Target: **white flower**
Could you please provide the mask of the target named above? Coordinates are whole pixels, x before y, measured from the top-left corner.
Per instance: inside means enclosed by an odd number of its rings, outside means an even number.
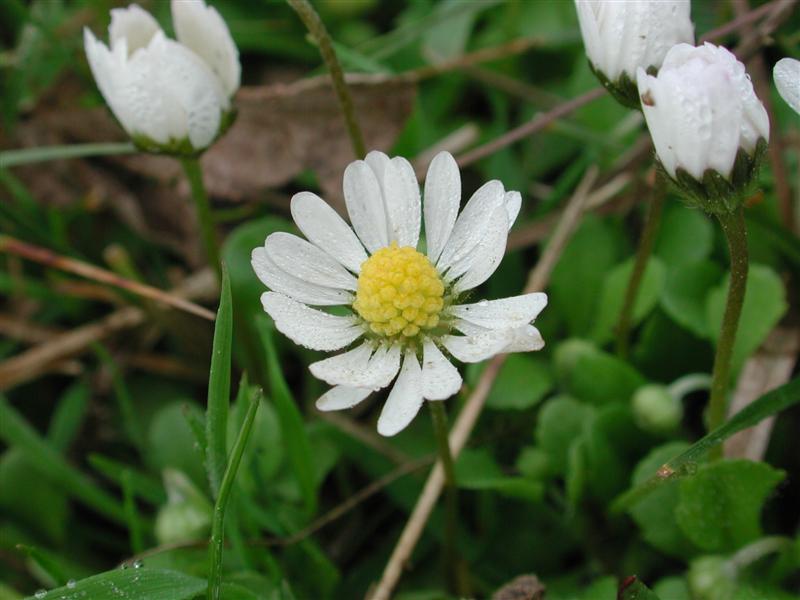
[[[98,86],[110,108],[129,135],[144,146],[167,150],[191,146],[185,150],[196,152],[206,148],[220,133],[230,109],[230,99],[240,84],[240,67],[237,49],[224,22],[217,11],[202,0],[172,0],[171,6],[173,21],[178,41],[168,39],[152,16],[135,4],[123,9],[112,9],[109,30],[110,48],[96,39],[90,30],[84,28],[84,46],[91,69]]]
[[[631,80],[635,80],[638,69],[659,68],[669,49],[675,44],[694,41],[694,30],[690,15],[690,0],[575,0],[576,7],[587,56],[595,69],[612,82],[616,82],[625,74]]]
[[[776,87],[781,96],[794,111],[800,114],[800,61],[790,58],[783,58],[776,63],[773,71],[773,75]]]
[[[365,160],[352,162],[344,172],[344,197],[353,229],[327,204],[313,193],[303,192],[292,197],[291,210],[295,222],[308,241],[287,233],[275,233],[267,237],[265,245],[252,251],[252,265],[260,280],[272,290],[261,295],[264,308],[273,319],[278,330],[298,344],[315,350],[334,351],[353,345],[352,349],[309,366],[313,375],[334,387],[317,400],[317,408],[324,411],[350,408],[396,379],[378,421],[378,432],[389,437],[406,428],[425,400],[444,400],[459,391],[463,379],[442,351],[463,362],[479,362],[499,353],[539,350],[545,344],[532,322],[547,303],[546,294],[538,293],[468,304],[458,304],[463,293],[483,283],[497,269],[505,251],[508,231],[520,211],[521,194],[505,190],[500,181],[490,181],[475,192],[459,216],[461,185],[457,164],[449,153],[439,153],[430,165],[424,187],[425,205],[422,211],[419,186],[413,168],[407,160],[372,151]],[[308,306],[346,305],[352,310],[347,315],[331,314]],[[422,219],[427,233],[426,255],[418,250]]]
[[[740,148],[750,157],[754,154],[759,141],[767,142],[769,138],[769,123],[766,110],[755,94],[752,84],[743,64],[727,49],[707,43],[699,47],[683,44],[675,45],[667,55],[657,77],[647,75],[640,68],[638,82],[643,111],[661,164],[673,179],[681,168],[698,181],[702,181],[707,170],[715,171],[725,178],[731,177]]]

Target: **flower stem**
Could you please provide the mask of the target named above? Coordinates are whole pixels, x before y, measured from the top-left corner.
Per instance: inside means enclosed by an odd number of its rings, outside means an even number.
[[[181,163],[189,181],[192,195],[195,205],[208,261],[217,274],[219,280],[221,278],[220,252],[214,228],[209,199],[202,178],[202,169],[197,158],[182,158]]]
[[[429,401],[433,424],[437,442],[439,454],[445,477],[445,527],[444,550],[443,554],[448,585],[451,590],[459,595],[463,595],[466,578],[462,572],[457,552],[458,499],[453,457],[450,448],[448,436],[447,415],[442,401]]]
[[[616,328],[616,353],[622,358],[626,358],[629,350],[629,332],[639,288],[651,253],[655,238],[658,232],[666,194],[665,183],[659,176],[653,190],[652,198],[645,224],[640,237],[633,269],[626,290],[623,305]]]
[[[336,54],[332,39],[318,14],[308,0],[287,0],[288,4],[295,10],[319,46],[320,53],[329,70],[333,84],[347,128],[353,149],[357,158],[363,158],[366,154],[366,148],[361,130],[356,118],[352,98],[345,80],[343,71]]]
[[[746,289],[748,268],[748,253],[744,209],[740,206],[734,213],[717,215],[728,243],[731,267],[730,282],[714,363],[708,412],[708,430],[713,431],[724,422],[726,407],[726,394],[729,382],[732,354]],[[711,458],[719,458],[721,454],[721,446],[712,451]]]

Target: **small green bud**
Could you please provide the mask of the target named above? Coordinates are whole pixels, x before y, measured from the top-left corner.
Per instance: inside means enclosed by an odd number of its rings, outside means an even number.
[[[676,428],[682,419],[683,415],[683,409],[680,400],[672,396],[664,385],[651,384],[640,387],[635,393],[632,399],[633,412],[636,423],[643,430],[657,434],[668,433]]]
[[[159,544],[169,544],[185,542],[200,539],[206,537],[210,529],[213,510],[211,503],[186,475],[179,471],[172,469],[165,469],[163,473],[164,484],[168,499],[167,503],[160,508],[157,515],[155,526],[155,534]]]
[[[687,579],[692,598],[696,600],[730,600],[736,588],[735,573],[726,558],[721,556],[705,556],[692,561],[687,575]]]

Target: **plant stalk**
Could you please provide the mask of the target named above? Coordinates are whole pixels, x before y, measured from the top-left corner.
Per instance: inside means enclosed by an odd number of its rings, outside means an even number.
[[[218,280],[221,280],[221,273],[220,252],[213,221],[209,199],[203,181],[201,167],[198,158],[181,158],[181,163],[188,179],[195,206],[208,261],[217,274]]]
[[[618,356],[626,359],[629,351],[629,332],[639,290],[660,224],[664,204],[666,196],[666,185],[661,177],[657,177],[652,193],[652,198],[645,224],[640,237],[633,269],[626,290],[622,309],[620,313],[616,328],[616,351]]]
[[[724,422],[727,403],[726,398],[730,375],[731,361],[738,325],[746,290],[748,267],[748,252],[744,209],[740,206],[733,214],[717,215],[728,243],[731,265],[730,282],[714,363],[708,412],[708,430],[713,431]],[[712,451],[711,458],[721,457],[721,446]]]
[[[466,578],[462,572],[457,550],[458,510],[458,499],[453,458],[449,444],[447,420],[446,412],[442,401],[428,401],[430,409],[439,453],[439,459],[443,468],[445,479],[445,526],[443,555],[447,581],[449,589],[460,596],[464,596],[466,582]]]
[[[366,154],[366,148],[361,129],[357,120],[351,95],[345,79],[343,71],[334,48],[332,39],[320,17],[308,0],[286,0],[292,9],[296,12],[307,28],[319,47],[320,53],[330,73],[333,85],[346,125],[352,147],[357,158],[364,158]]]

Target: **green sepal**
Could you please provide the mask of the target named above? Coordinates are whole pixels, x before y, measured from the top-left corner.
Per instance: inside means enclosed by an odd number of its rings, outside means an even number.
[[[624,71],[616,81],[611,80],[600,70],[595,68],[593,64],[589,60],[589,66],[591,70],[604,87],[618,103],[627,108],[641,111],[641,101],[636,82]],[[647,73],[654,76],[658,69],[651,66],[647,68]]]
[[[237,115],[237,111],[234,107],[229,110],[224,112],[221,117],[220,124],[217,134],[211,142],[206,147],[198,149],[193,146],[188,138],[176,139],[171,139],[164,143],[157,142],[146,136],[138,134],[132,134],[131,139],[135,146],[140,150],[147,153],[189,158],[197,158],[201,156],[205,150],[216,142],[230,127],[235,122]]]

